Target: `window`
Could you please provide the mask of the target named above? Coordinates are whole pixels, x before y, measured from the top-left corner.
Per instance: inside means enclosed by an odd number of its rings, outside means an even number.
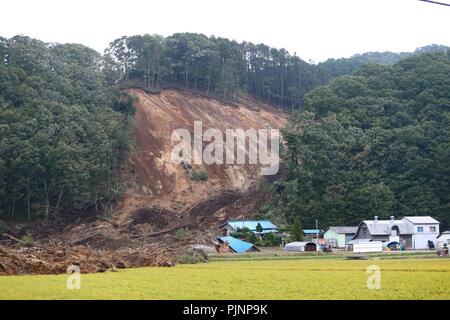
[[[398,226],[392,226],[391,231],[391,236],[397,236],[399,234],[399,230]]]
[[[436,232],[436,227],[434,226],[430,226],[430,232]]]
[[[423,232],[423,227],[417,227],[417,232]]]

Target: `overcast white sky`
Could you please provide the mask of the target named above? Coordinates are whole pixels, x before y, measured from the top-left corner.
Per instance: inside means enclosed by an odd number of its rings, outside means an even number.
[[[296,52],[302,59],[317,62],[330,58],[348,57],[353,54],[371,51],[411,51],[418,47],[434,43],[450,45],[450,7],[435,5],[414,0],[223,0],[155,0],[14,0],[8,1],[2,0],[0,4],[0,36],[9,37],[18,34],[23,34],[49,42],[72,42],[84,44],[101,52],[107,47],[109,42],[121,36],[148,33],[155,33],[167,36],[177,32],[195,32],[264,44],[276,47],[284,47],[292,53]],[[450,0],[439,0],[449,4]]]

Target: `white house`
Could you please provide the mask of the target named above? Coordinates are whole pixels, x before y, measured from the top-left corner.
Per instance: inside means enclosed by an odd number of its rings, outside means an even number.
[[[437,238],[439,234],[439,222],[430,216],[407,216],[400,220],[396,220],[392,215],[389,220],[378,220],[378,216],[371,220],[362,221],[359,225],[353,240],[363,239],[369,241],[397,242],[401,245],[405,246],[406,249],[421,250],[428,249],[430,240],[436,248],[437,242]]]
[[[450,249],[450,230],[448,230],[444,232],[437,238],[437,243],[438,247],[442,247],[442,246],[445,242]]]
[[[407,216],[402,219],[412,224],[413,226],[412,243],[413,241],[413,249],[428,249],[428,241],[432,241],[435,248],[437,244],[437,238],[440,234],[439,227],[439,223],[440,222],[429,216]]]

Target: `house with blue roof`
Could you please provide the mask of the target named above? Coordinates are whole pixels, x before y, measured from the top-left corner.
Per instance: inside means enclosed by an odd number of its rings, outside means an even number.
[[[259,249],[257,248],[252,244],[236,238],[235,237],[227,236],[217,238],[218,242],[223,245],[226,244],[233,252],[238,253],[242,253],[250,251],[259,251]]]
[[[220,226],[220,229],[224,231],[224,233],[228,236],[236,232],[240,229],[247,228],[253,233],[258,234],[256,230],[258,223],[262,226],[262,234],[271,233],[278,233],[278,227],[268,220],[232,220]]]

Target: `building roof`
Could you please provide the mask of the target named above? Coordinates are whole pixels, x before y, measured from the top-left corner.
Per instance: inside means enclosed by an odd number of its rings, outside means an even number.
[[[310,242],[303,242],[297,241],[295,242],[291,242],[286,244],[285,247],[291,247],[300,246],[304,246],[308,243]]]
[[[229,221],[225,224],[223,225],[230,225],[233,229],[237,230],[238,229],[247,228],[252,231],[256,231],[256,226],[260,223],[262,227],[263,231],[266,230],[276,230],[277,226],[272,223],[271,221],[267,220],[232,220],[234,221]]]
[[[362,239],[354,239],[347,242],[346,245],[352,245],[356,243],[359,243],[372,242],[372,239],[369,239],[366,238]]]
[[[366,220],[362,222],[367,226],[368,230],[371,235],[391,235],[391,230],[393,226],[397,226],[399,230],[399,234],[412,234],[414,233],[411,225],[402,220]]]
[[[440,222],[429,216],[405,216],[404,219],[406,219],[411,222],[415,224],[437,224]]]
[[[289,248],[292,247],[290,248],[299,247],[304,247],[309,244],[312,244],[318,246],[313,242],[307,242],[301,241],[297,241],[295,242],[291,242],[286,244],[285,247]]]
[[[223,243],[227,242],[229,246],[234,252],[239,253],[245,252],[249,250],[250,249],[254,248],[256,249],[253,244],[249,243],[233,237],[229,236],[222,236],[224,237],[219,237],[218,240]]]
[[[319,234],[323,232],[323,230],[315,229],[304,229],[303,232],[305,234]]]
[[[341,234],[356,234],[358,227],[356,226],[331,226],[332,227],[328,228],[336,233]]]

